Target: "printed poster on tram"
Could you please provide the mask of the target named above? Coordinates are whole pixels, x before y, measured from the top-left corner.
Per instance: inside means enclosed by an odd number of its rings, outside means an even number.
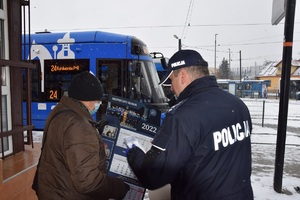
[[[139,182],[129,166],[127,161],[126,154],[127,145],[131,142],[139,146],[146,152],[151,148],[151,143],[154,136],[157,132],[160,125],[161,111],[155,108],[151,107],[139,102],[116,96],[111,96],[108,101],[106,116],[108,123],[104,128],[102,132],[102,137],[104,142],[106,155],[107,158],[108,174],[119,178],[125,181],[130,186],[130,190],[124,199],[129,200],[143,200],[146,190]]]

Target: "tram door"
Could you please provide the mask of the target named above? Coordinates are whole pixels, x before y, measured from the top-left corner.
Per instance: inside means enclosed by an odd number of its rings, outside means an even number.
[[[97,69],[97,76],[102,84],[103,86],[104,92],[103,97],[102,104],[97,114],[97,120],[103,119],[105,115],[107,106],[107,103],[109,95],[124,96],[124,92],[123,88],[125,87],[124,82],[124,78],[126,74],[126,69],[123,60],[98,60]]]

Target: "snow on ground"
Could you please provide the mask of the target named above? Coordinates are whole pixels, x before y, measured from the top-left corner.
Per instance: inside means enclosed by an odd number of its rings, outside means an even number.
[[[290,100],[288,107],[288,115],[285,152],[283,176],[282,181],[282,189],[286,192],[282,194],[275,192],[273,187],[274,181],[275,156],[276,152],[277,130],[279,106],[279,100],[259,99],[243,99],[248,106],[250,113],[253,113],[252,119],[253,117],[252,145],[252,156],[253,164],[252,179],[251,177],[255,200],[299,200],[300,198],[300,194],[296,192],[295,187],[300,187],[300,101]],[[263,121],[262,118],[258,113],[262,113],[263,101],[265,101],[265,117]]]
[[[274,181],[275,155],[276,150],[277,130],[279,106],[279,99],[243,99],[250,111],[253,123],[252,139],[252,165],[253,169],[251,177],[255,200],[300,200],[300,193],[296,192],[295,187],[300,187],[300,101],[290,100],[288,107],[288,116],[286,138],[286,142],[284,164],[284,168],[282,182],[282,188],[286,193],[276,193],[273,188]],[[41,142],[42,136],[42,132],[33,132],[34,142]],[[264,112],[264,118],[261,116]]]

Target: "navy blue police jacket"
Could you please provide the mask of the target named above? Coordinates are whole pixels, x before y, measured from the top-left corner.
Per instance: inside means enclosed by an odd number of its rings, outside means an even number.
[[[253,194],[250,177],[251,175],[251,146],[250,137],[252,129],[252,123],[248,108],[239,98],[219,88],[215,76],[205,76],[205,77],[197,79],[184,89],[177,99],[177,103],[168,111],[160,129],[153,140],[151,149],[146,154],[137,147],[132,148],[127,155],[127,159],[130,166],[140,182],[147,188],[151,190],[159,188],[169,183],[171,184],[171,199],[176,200],[201,200],[248,200],[253,199]]]

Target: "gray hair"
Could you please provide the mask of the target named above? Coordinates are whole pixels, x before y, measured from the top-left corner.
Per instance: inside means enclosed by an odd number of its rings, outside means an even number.
[[[181,69],[185,69],[191,78],[192,79],[194,80],[200,78],[204,76],[208,76],[210,75],[209,72],[208,67],[200,66],[188,66],[190,67],[185,67]],[[177,77],[180,69],[178,70],[174,70],[173,72],[176,77]]]

